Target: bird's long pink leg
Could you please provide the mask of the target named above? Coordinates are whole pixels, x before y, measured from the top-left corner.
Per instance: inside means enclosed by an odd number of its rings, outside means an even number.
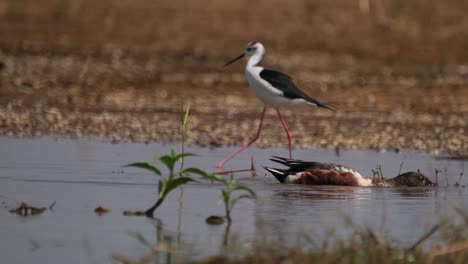
[[[218,163],[216,167],[219,171],[220,168],[221,170],[225,163],[226,163],[234,157],[245,149],[256,141],[257,141],[260,136],[260,134],[262,127],[263,121],[265,114],[266,110],[266,106],[264,106],[260,121],[260,123],[258,129],[254,138],[252,139],[245,145],[230,155],[230,156]]]
[[[291,160],[292,158],[292,138],[289,130],[287,125],[280,112],[278,108],[276,108],[277,113],[280,120],[284,128],[287,135],[289,147],[289,156]]]

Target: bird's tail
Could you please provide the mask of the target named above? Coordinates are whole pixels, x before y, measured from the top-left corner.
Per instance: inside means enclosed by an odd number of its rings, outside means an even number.
[[[271,173],[280,183],[285,183],[285,181],[288,175],[287,176],[286,171],[274,168],[266,167],[264,167],[264,169]]]
[[[317,106],[320,107],[328,109],[334,111],[336,111],[336,108],[333,106],[332,105],[319,102],[318,102]]]
[[[323,103],[315,99],[311,98],[307,96],[306,98],[305,98],[307,102],[318,107],[320,107],[328,109],[334,111],[336,111],[336,108],[333,106],[329,104]]]
[[[270,158],[270,160],[288,167],[291,168],[296,166],[296,167],[301,165],[310,163],[311,162],[306,162],[302,160],[285,158],[277,156],[272,156],[272,158]]]

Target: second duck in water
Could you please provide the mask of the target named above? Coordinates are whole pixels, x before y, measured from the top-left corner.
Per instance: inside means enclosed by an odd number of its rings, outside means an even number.
[[[383,179],[373,179],[364,177],[358,172],[346,166],[330,163],[310,162],[299,160],[274,157],[270,160],[285,165],[289,169],[281,169],[266,167],[264,168],[268,171],[281,183],[287,183],[311,185],[330,185],[353,186],[365,186],[388,187],[411,187],[436,186],[426,176],[418,172],[407,172],[399,175],[393,178]]]

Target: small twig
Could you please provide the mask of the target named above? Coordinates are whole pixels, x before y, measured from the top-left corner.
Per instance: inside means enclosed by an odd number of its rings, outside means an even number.
[[[251,172],[252,174],[252,176],[256,176],[261,172],[257,171],[257,170],[254,164],[254,161],[252,156],[251,161],[251,167],[248,169],[233,170],[227,171],[215,172],[212,174],[224,175],[236,173],[245,172]],[[264,174],[265,176],[268,174]]]
[[[183,154],[185,151],[185,140],[187,133],[188,120],[190,109],[190,104],[188,104],[186,110],[184,110],[184,102],[182,97],[181,108],[181,153]],[[184,157],[182,157],[181,160],[180,166],[180,170],[182,170],[184,165]]]
[[[444,170],[445,177],[446,183],[446,187],[450,186],[449,185],[448,179],[447,166]]]
[[[411,251],[415,250],[417,246],[418,246],[425,241],[430,237],[438,230],[439,230],[442,225],[443,224],[439,223],[435,225],[434,225],[432,229],[429,232],[424,235],[407,250],[407,251]]]
[[[55,200],[49,207],[49,211],[50,209],[52,212],[54,205],[55,207],[56,202]]]
[[[461,187],[461,183],[462,177],[464,173],[464,163],[462,163],[463,165],[461,173],[460,171],[460,176],[458,182],[456,182],[455,186],[459,187],[460,185]]]
[[[257,176],[257,172],[255,166],[253,158],[253,155],[251,158],[251,169],[252,177],[253,177]]]
[[[335,156],[339,157],[341,153],[340,146],[339,145],[335,147]]]
[[[398,177],[401,173],[404,162],[401,162],[398,174]]]
[[[438,175],[441,171],[436,168],[435,170],[436,184],[438,187]]]
[[[251,168],[248,169],[234,170],[229,171],[215,172],[212,174],[224,175],[236,173],[243,172],[251,172]]]

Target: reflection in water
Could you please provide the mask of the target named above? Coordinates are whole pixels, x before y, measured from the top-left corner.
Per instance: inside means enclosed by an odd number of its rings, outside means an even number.
[[[152,221],[155,228],[155,237],[156,239],[154,243],[149,242],[145,235],[138,233],[134,234],[140,244],[144,245],[148,249],[146,254],[143,256],[138,258],[137,260],[118,252],[112,252],[112,259],[117,263],[185,263],[190,257],[191,250],[196,247],[192,244],[185,242],[180,229],[174,234],[164,228],[164,225],[161,219],[155,218],[149,219]],[[223,243],[219,245],[220,249],[218,254],[229,255],[230,251],[230,235],[231,223],[226,223],[222,239]],[[176,245],[174,245],[174,240],[176,240]]]
[[[410,188],[404,187],[387,188],[377,187],[359,187],[337,186],[325,186],[308,186],[300,188],[294,186],[290,189],[282,189],[273,191],[275,196],[280,196],[285,198],[300,199],[332,200],[362,199],[371,199],[370,193],[374,192],[390,192],[400,197],[427,197],[432,195],[437,187],[414,187]]]
[[[184,189],[182,188],[179,189],[178,206],[178,211],[177,209],[178,215],[177,236],[177,240],[178,246],[180,249],[181,243],[181,238],[183,231],[183,220],[182,222],[184,203]]]
[[[173,246],[174,236],[170,235],[164,228],[164,226],[161,220],[157,218],[152,218],[153,223],[155,228],[155,237],[156,239],[154,243],[152,243],[146,238],[144,234],[138,233],[134,234],[140,244],[141,244],[148,248],[148,252],[142,257],[137,260],[118,252],[112,252],[112,259],[117,263],[146,263],[150,262],[161,263],[172,263],[173,256],[177,256],[181,248],[179,244],[177,248]]]
[[[232,222],[228,221],[227,221],[224,232],[223,241],[223,248],[222,252],[224,252],[225,254],[229,253],[224,251],[228,250],[229,244],[229,239],[231,226]]]
[[[397,188],[388,188],[388,191],[394,193],[403,198],[420,198],[433,196],[436,191],[437,187],[421,187],[405,188],[399,187]]]
[[[305,199],[328,200],[333,199],[337,200],[352,199],[366,199],[366,194],[369,194],[371,192],[371,188],[359,187],[337,186],[325,186],[302,186],[299,189],[298,186],[291,186],[291,188],[285,189],[275,190],[273,195],[280,196],[285,198],[300,199],[305,198]]]

